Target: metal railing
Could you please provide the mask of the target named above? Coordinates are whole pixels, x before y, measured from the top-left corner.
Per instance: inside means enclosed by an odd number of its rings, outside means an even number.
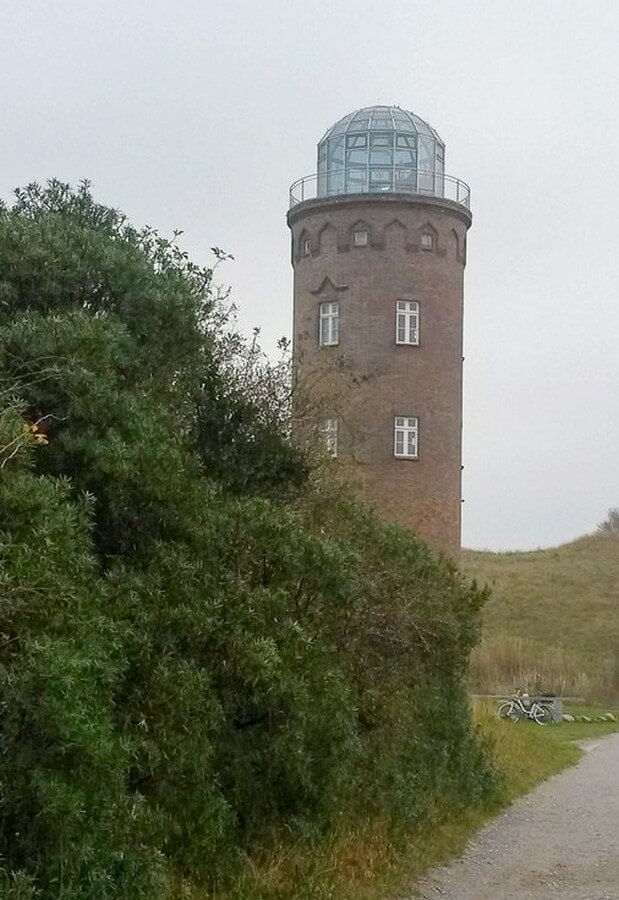
[[[367,170],[347,170],[341,169],[311,174],[294,182],[290,189],[290,208],[309,200],[339,196],[362,194],[400,193],[442,198],[470,208],[470,187],[463,181],[450,175],[414,168],[397,167],[382,170],[383,180],[372,180],[372,168],[368,179]]]

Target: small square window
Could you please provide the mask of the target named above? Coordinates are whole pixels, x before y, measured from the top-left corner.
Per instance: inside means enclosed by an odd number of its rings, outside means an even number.
[[[302,256],[311,256],[311,240],[307,238],[302,241]]]
[[[433,250],[434,244],[434,237],[432,233],[421,233],[421,249],[430,251]]]
[[[353,233],[353,242],[355,246],[366,246],[368,243],[368,232],[365,230],[358,230]]]

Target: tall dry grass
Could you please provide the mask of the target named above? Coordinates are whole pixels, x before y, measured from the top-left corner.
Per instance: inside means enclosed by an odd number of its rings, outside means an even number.
[[[470,662],[469,681],[472,691],[482,693],[511,693],[519,688],[533,692],[541,690],[550,691],[559,696],[575,696],[589,699],[612,700],[615,692],[615,668],[613,655],[598,657],[596,662],[585,660],[560,646],[554,646],[515,636],[500,634],[484,636],[481,643],[472,653]]]

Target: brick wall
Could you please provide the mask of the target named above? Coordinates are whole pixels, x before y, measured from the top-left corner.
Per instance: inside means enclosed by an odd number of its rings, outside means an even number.
[[[374,196],[344,197],[309,201],[292,208],[288,216],[292,234],[292,258],[294,270],[294,354],[300,389],[310,396],[315,419],[337,418],[339,425],[339,457],[352,461],[366,492],[384,517],[410,527],[436,548],[455,554],[460,546],[461,488],[462,358],[463,273],[470,214],[462,206],[437,198],[383,194]],[[418,346],[395,344],[395,306],[398,299],[418,300],[420,307],[420,342]],[[414,460],[394,458],[393,436],[395,415],[419,418],[419,458]],[[319,303],[336,299],[340,305],[340,341],[337,347],[319,347]],[[353,246],[352,235],[356,229],[368,230],[368,246]],[[421,233],[433,234],[432,251],[421,248]],[[304,243],[310,241],[311,253],[304,256]]]

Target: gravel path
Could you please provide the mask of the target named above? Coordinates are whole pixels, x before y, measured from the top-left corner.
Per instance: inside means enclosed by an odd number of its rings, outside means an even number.
[[[554,900],[619,900],[619,732],[609,737],[590,744],[578,765],[550,779],[529,795],[517,801],[506,811],[482,829],[469,845],[463,856],[448,866],[434,870],[424,880],[415,896],[428,900]]]

